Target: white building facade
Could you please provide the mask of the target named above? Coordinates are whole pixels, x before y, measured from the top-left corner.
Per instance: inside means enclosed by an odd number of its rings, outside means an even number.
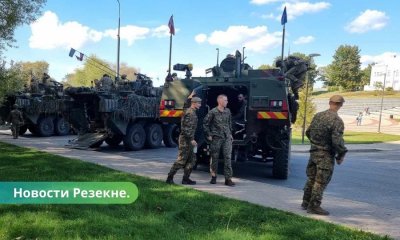
[[[396,91],[400,91],[400,57],[395,56],[385,63],[381,64],[376,64],[372,66],[370,80],[370,84],[365,86],[364,85],[364,90],[367,91],[377,90],[376,87],[376,83],[379,82],[383,85],[384,83],[386,89],[390,87],[394,89]]]

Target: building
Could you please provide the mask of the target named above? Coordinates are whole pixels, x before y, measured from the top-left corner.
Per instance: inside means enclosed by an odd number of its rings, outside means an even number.
[[[376,85],[379,81],[382,85],[385,84],[385,89],[389,88],[390,87],[394,89],[392,90],[399,91],[400,91],[400,57],[396,57],[396,54],[394,57],[390,59],[386,62],[373,65],[371,70],[370,83],[369,85],[364,86],[364,90],[367,91],[377,90]]]

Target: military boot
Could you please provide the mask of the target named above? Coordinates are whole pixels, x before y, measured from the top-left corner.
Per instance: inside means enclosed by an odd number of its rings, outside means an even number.
[[[171,175],[168,175],[166,182],[166,183],[170,184],[174,184],[173,177],[175,176]]]
[[[183,177],[182,182],[182,184],[187,185],[195,185],[196,183],[197,182],[192,180],[188,177]]]
[[[211,184],[216,184],[216,179],[217,177],[216,176],[212,176],[210,183]]]
[[[303,201],[301,205],[301,207],[303,210],[307,210],[309,203],[305,201]]]
[[[325,216],[329,215],[329,212],[325,210],[319,206],[317,207],[313,207],[309,206],[307,209],[307,212],[312,214],[325,215]]]
[[[235,185],[235,183],[230,179],[226,179],[225,181],[225,185],[232,187],[236,186]]]

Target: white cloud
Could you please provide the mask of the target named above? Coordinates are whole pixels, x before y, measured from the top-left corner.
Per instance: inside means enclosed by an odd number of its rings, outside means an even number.
[[[307,13],[313,13],[321,11],[330,7],[331,5],[330,3],[326,2],[318,2],[314,3],[306,2],[296,2],[292,3],[283,3],[279,9],[282,13],[284,8],[286,5],[287,11],[288,20],[291,20],[299,16],[301,16]],[[281,15],[277,16],[277,20],[281,21]]]
[[[120,30],[121,36],[119,37],[123,40],[127,40],[128,46],[130,46],[137,40],[146,38],[149,34],[151,29],[142,27],[131,25],[126,25],[128,26],[121,27]],[[104,35],[110,37],[114,39],[117,39],[117,29],[109,29],[104,32]]]
[[[29,40],[29,46],[32,48],[42,49],[67,48],[73,47],[75,48],[79,48],[83,45],[88,42],[96,42],[100,41],[102,37],[102,33],[98,31],[94,30],[75,21],[70,21],[64,23],[60,22],[56,14],[50,11],[46,11],[43,15],[30,25],[31,27],[32,34]]]
[[[162,25],[154,29],[152,29],[152,36],[154,36],[160,38],[165,37],[169,37],[170,33],[169,34],[169,29],[167,25]]]
[[[399,57],[400,57],[400,53],[392,52],[385,52],[381,54],[373,56],[374,55],[362,55],[360,60],[362,64],[362,68],[364,68],[369,64],[377,63],[378,64],[388,64],[391,62],[392,62],[394,56]]]
[[[370,10],[368,9],[360,14],[360,15],[345,27],[346,30],[351,33],[363,33],[372,30],[377,30],[381,29],[386,26],[387,23],[389,18],[386,16],[385,12],[383,12],[375,10]]]
[[[316,39],[312,36],[301,36],[303,37],[299,37],[296,41],[295,39],[294,44],[298,45],[302,44],[306,44],[314,41]]]
[[[233,49],[240,49],[245,46],[248,51],[257,52],[263,52],[276,46],[279,46],[281,33],[280,32],[274,33],[268,33],[266,26],[259,26],[252,28],[245,26],[230,26],[227,30],[223,31],[219,30],[213,32],[208,36],[204,34],[200,34],[196,36],[198,42],[205,41],[212,45]]]
[[[198,43],[202,43],[206,41],[207,39],[207,35],[202,33],[195,36],[195,41]]]
[[[264,19],[273,19],[277,17],[272,13],[269,14],[265,14],[261,15],[261,18]]]

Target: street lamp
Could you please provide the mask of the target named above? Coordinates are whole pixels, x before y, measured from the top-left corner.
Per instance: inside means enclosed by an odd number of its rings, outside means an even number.
[[[117,50],[117,79],[119,79],[120,73],[120,2],[121,1],[117,0],[119,9],[118,14],[119,14],[118,17],[118,33],[117,37],[118,41]]]
[[[388,65],[386,65],[385,73],[383,73],[384,77],[383,83],[383,87],[381,99],[380,110],[379,120],[378,129],[378,133],[382,132],[380,131],[381,127],[381,123],[383,107],[383,103],[385,90],[386,82],[386,77],[387,73]]]
[[[216,48],[217,52],[217,65],[215,66],[219,67],[219,48]]]
[[[306,90],[305,94],[304,111],[303,117],[302,134],[302,144],[304,144],[304,140],[305,130],[307,108],[308,94],[309,79],[310,77],[309,71],[307,71],[306,80]],[[313,53],[308,55],[310,63],[311,63],[313,57],[316,57],[321,55],[317,53]]]

